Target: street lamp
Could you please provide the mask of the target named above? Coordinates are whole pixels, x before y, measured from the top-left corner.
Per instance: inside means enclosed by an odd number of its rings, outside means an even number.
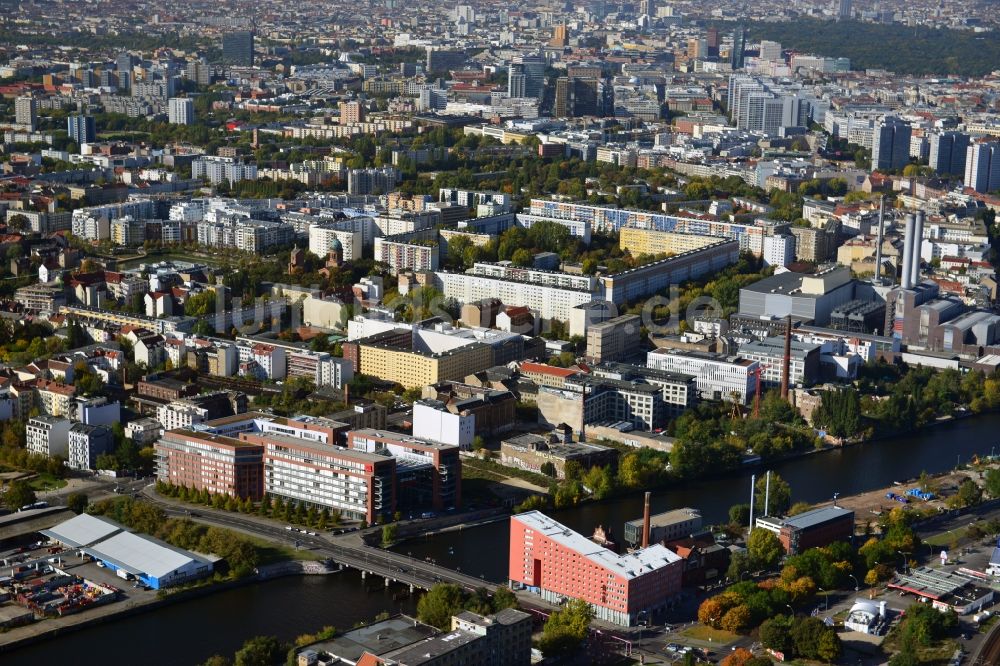
[[[786,604],[786,608],[788,608],[792,617],[794,618],[795,614],[795,612],[793,608],[788,604]]]
[[[854,581],[855,585],[854,591],[858,591],[860,587],[859,583],[857,579],[854,575],[850,574],[848,574],[850,578],[851,577]]]
[[[751,572],[747,571],[745,571],[740,573],[739,580],[741,583],[743,580],[743,575],[746,574],[751,574],[752,576]]]
[[[828,597],[825,590],[823,588],[819,587],[818,586],[818,591],[823,593],[824,601],[824,611],[828,611]]]

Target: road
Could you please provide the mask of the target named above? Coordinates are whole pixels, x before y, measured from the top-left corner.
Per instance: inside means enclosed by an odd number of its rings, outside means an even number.
[[[420,589],[429,589],[437,583],[453,583],[470,590],[484,588],[494,592],[498,585],[488,581],[440,566],[430,561],[420,560],[401,554],[365,545],[357,532],[339,535],[294,531],[263,518],[199,506],[190,508],[186,505],[158,496],[151,483],[142,489],[143,499],[159,507],[167,514],[230,528],[284,544],[291,544],[310,551],[344,566]]]

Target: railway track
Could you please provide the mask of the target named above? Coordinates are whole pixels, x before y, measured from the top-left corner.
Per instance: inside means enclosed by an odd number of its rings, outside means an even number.
[[[1000,664],[1000,623],[994,625],[972,661],[968,662],[973,666],[995,666]]]

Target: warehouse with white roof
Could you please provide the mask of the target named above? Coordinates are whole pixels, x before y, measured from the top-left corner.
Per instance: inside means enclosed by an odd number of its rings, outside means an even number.
[[[128,531],[120,524],[103,517],[82,514],[40,533],[45,536],[88,555],[124,578],[133,577],[156,590],[210,575],[213,570],[213,562],[203,556],[172,546],[152,537]]]

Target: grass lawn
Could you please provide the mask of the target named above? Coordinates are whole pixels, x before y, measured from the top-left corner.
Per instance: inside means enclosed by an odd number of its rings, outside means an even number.
[[[543,488],[547,489],[553,479],[542,474],[516,468],[504,466],[496,462],[477,459],[463,459],[463,480],[470,469],[476,473],[489,474],[493,480],[500,480],[508,478],[518,478]]]
[[[733,641],[740,637],[736,634],[723,630],[715,629],[705,625],[698,624],[683,631],[682,635],[696,640],[709,641],[710,638],[713,643],[725,644]]]
[[[254,545],[258,547],[261,555],[261,564],[270,564],[281,561],[294,560],[312,560],[317,561],[325,558],[319,554],[307,549],[297,549],[290,545],[279,544],[246,534],[240,533],[241,537],[251,541]]]
[[[958,541],[965,537],[968,527],[962,527],[934,535],[925,539],[925,543],[937,547],[942,547],[949,546],[952,541]]]
[[[47,473],[42,473],[30,480],[29,484],[33,490],[37,492],[42,491],[46,491],[60,489],[66,486],[67,482],[63,479],[59,479]]]

